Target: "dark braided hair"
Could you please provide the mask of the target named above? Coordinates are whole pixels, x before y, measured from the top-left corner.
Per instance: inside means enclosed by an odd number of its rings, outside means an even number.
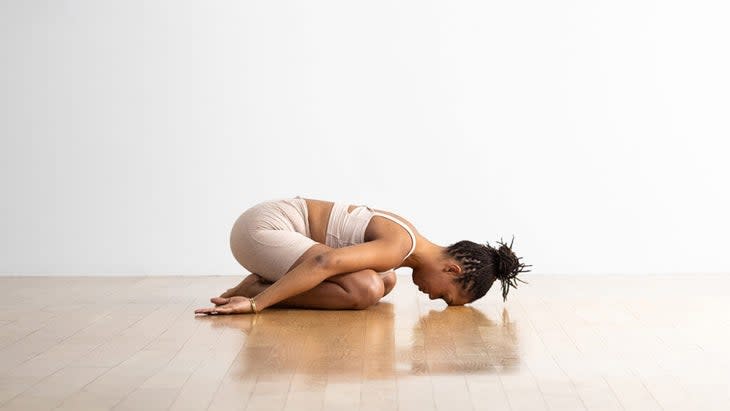
[[[501,281],[503,301],[505,302],[510,286],[517,288],[517,281],[527,283],[521,279],[517,278],[518,273],[532,271],[523,269],[531,266],[518,262],[523,257],[517,257],[511,249],[514,239],[514,235],[512,241],[508,247],[501,239],[497,242],[500,246],[498,249],[490,246],[488,241],[485,246],[468,240],[463,240],[446,247],[446,254],[459,262],[462,267],[462,274],[454,280],[471,296],[473,301],[485,295],[497,278]]]

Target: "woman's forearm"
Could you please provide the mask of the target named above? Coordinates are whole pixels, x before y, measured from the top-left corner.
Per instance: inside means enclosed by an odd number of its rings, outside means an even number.
[[[317,263],[312,259],[303,262],[287,273],[281,278],[272,284],[266,289],[254,297],[256,305],[256,309],[260,311],[293,296],[309,290],[315,287],[320,283],[334,274],[329,272],[323,265]]]

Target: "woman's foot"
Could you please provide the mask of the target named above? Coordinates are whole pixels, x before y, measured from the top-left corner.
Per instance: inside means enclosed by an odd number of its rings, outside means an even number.
[[[246,277],[236,286],[228,290],[219,296],[225,298],[235,296],[240,296],[249,298],[255,296],[255,292],[252,292],[253,286],[260,282],[263,282],[263,278],[257,274],[253,273]]]

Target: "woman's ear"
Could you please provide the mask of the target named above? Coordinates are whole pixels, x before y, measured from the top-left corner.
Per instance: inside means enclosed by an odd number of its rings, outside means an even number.
[[[454,275],[459,275],[462,273],[462,269],[460,265],[456,263],[452,262],[447,262],[445,267],[445,271]]]

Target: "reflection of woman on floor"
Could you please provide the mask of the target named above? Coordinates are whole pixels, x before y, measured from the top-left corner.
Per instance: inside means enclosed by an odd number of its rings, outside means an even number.
[[[194,313],[225,314],[257,312],[274,305],[292,307],[330,309],[364,309],[374,304],[392,289],[396,280],[394,268],[409,267],[413,269],[412,279],[419,289],[433,299],[442,298],[448,305],[462,305],[483,297],[497,278],[502,282],[502,293],[505,300],[510,286],[516,287],[517,273],[528,271],[508,246],[501,242],[499,248],[463,240],[446,247],[434,244],[420,234],[411,223],[395,214],[365,206],[296,197],[266,201],[247,209],[236,221],[231,231],[230,244],[234,256],[241,265],[252,273],[237,286],[210,300],[217,306],[197,309]]]
[[[356,312],[306,311],[275,310],[264,316],[233,316],[215,319],[210,325],[215,328],[223,327],[239,330],[246,335],[246,344],[241,348],[240,359],[231,365],[230,374],[237,380],[256,380],[261,374],[286,376],[295,372],[305,380],[349,376],[359,376],[365,379],[389,379],[397,375],[488,373],[518,369],[521,361],[518,328],[506,309],[496,311],[493,319],[475,307],[467,306],[437,311],[432,309],[412,322],[403,322],[408,317],[400,315],[403,311],[389,302],[383,302],[367,310]],[[399,331],[395,330],[395,318],[399,318]]]
[[[516,324],[511,320],[507,309],[502,309],[500,321],[492,320],[476,308],[467,306],[458,309],[437,311],[433,310],[418,320],[413,329],[412,345],[408,348],[411,361],[411,373],[416,374],[426,372],[433,374],[444,373],[497,372],[518,369],[520,361],[518,346],[519,335]],[[427,355],[413,355],[409,352],[418,352],[417,347]]]

